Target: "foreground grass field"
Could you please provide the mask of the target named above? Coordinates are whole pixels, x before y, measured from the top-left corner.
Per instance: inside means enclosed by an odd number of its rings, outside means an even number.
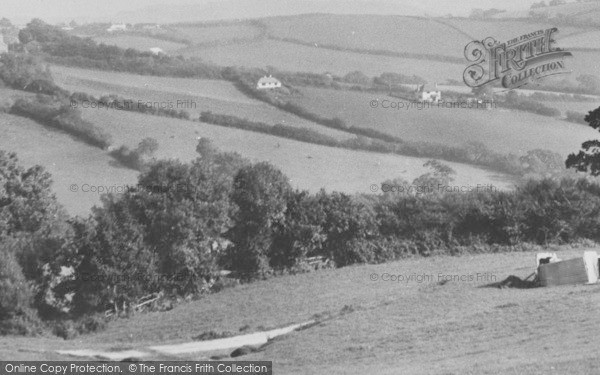
[[[0,338],[0,356],[9,359],[35,359],[56,358],[52,350],[71,348],[117,349],[136,348],[149,345],[192,341],[192,336],[209,331],[252,332],[318,317],[324,320],[321,324],[273,341],[264,351],[239,358],[243,360],[272,360],[277,374],[362,374],[366,373],[389,374],[523,374],[556,373],[587,374],[597,372],[596,349],[600,341],[597,334],[595,310],[600,303],[600,285],[525,289],[498,289],[484,286],[512,275],[523,278],[533,271],[535,252],[407,259],[387,264],[350,267],[277,278],[236,287],[191,303],[183,304],[168,312],[142,314],[130,319],[114,321],[105,332],[70,340]],[[558,249],[558,256],[564,259],[580,256],[585,249]],[[391,275],[402,275],[411,280],[401,282],[383,281]],[[180,359],[193,360],[205,359],[205,355],[186,355]],[[438,280],[453,279],[441,285]]]
[[[470,141],[482,142],[492,150],[503,153],[523,154],[532,149],[539,148],[551,150],[565,156],[578,150],[583,141],[598,138],[598,134],[592,128],[526,112],[495,108],[490,110],[441,108],[437,107],[423,107],[420,111],[416,106],[406,110],[408,104],[401,99],[381,95],[310,88],[302,88],[304,95],[295,99],[296,102],[312,111],[325,116],[342,118],[350,125],[372,128],[408,140],[426,141],[451,145],[461,145]],[[382,107],[390,107],[399,101],[404,103],[404,107],[400,109]],[[598,106],[590,102],[586,105],[592,110]],[[377,108],[370,108],[373,100],[377,100]]]

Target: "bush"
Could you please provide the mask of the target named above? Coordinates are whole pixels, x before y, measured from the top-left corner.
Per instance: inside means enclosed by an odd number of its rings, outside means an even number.
[[[144,169],[149,162],[149,158],[157,151],[159,146],[157,141],[152,138],[144,138],[133,151],[128,148],[129,147],[123,146],[110,152],[111,156],[116,159],[125,166],[140,171]]]
[[[529,99],[526,95],[521,94],[511,91],[506,96],[505,101],[500,103],[503,107],[511,108],[534,113],[545,116],[557,117],[561,115],[560,110],[546,106],[543,104],[534,100]]]
[[[234,217],[234,224],[228,234],[229,239],[233,242],[233,246],[228,256],[229,263],[234,271],[238,272],[245,278],[251,278],[255,276],[266,276],[270,271],[268,255],[272,246],[272,238],[274,227],[281,225],[285,218],[286,204],[291,188],[287,179],[281,172],[267,163],[259,163],[251,166],[243,167],[235,177],[231,199],[238,209]]]
[[[34,291],[30,282],[26,280],[21,271],[21,267],[13,254],[4,249],[0,248],[0,335],[14,334],[23,335],[27,335],[39,333],[40,329],[40,323],[35,312],[32,308],[33,303]]]

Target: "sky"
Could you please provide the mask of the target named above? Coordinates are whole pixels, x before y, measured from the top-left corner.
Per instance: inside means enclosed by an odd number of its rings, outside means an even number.
[[[169,22],[218,19],[228,18],[271,16],[283,13],[304,13],[313,11],[343,12],[341,3],[354,4],[348,9],[363,9],[366,14],[374,1],[380,3],[373,12],[380,14],[388,6],[391,14],[421,15],[426,14],[433,16],[451,14],[458,16],[467,16],[473,8],[498,8],[510,11],[528,9],[533,0],[369,0],[202,0],[0,0],[0,17],[5,17],[18,24],[24,24],[33,18],[40,18],[52,23],[74,20],[80,23],[91,22]]]

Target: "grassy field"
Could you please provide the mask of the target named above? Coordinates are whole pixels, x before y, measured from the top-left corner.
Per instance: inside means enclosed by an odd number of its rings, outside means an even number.
[[[223,43],[231,42],[235,40],[251,40],[261,35],[261,30],[250,25],[239,23],[241,24],[225,25],[188,25],[184,26],[180,25],[173,25],[170,29],[179,36],[189,40],[194,44],[200,44]]]
[[[235,88],[231,82],[211,80],[202,80],[143,76],[131,74],[95,71],[54,66],[52,72],[55,79],[59,85],[72,92],[81,91],[92,94],[98,97],[109,94],[117,94],[125,97],[144,101],[173,103],[176,107],[178,100],[196,104],[196,108],[190,105],[190,110],[184,107],[194,118],[198,118],[200,112],[209,110],[213,112],[248,118],[253,121],[261,121],[273,125],[279,123],[287,125],[308,128],[340,140],[355,138],[347,133],[330,129],[324,127],[277,109],[262,102],[248,97]]]
[[[462,18],[446,18],[437,20],[442,23],[451,26],[463,32],[476,40],[480,40],[490,36],[502,42],[509,40],[534,31],[554,27],[555,25],[550,22],[544,23],[536,21],[526,20],[477,20]],[[559,32],[556,39],[559,46],[566,46],[566,40],[568,35],[579,33],[585,29],[573,27],[559,27]]]
[[[594,11],[598,11],[600,7],[596,2],[569,2],[561,5],[549,7],[545,7],[534,9],[534,13],[546,13],[550,17],[555,17],[559,14],[572,17],[578,17],[584,19],[590,17]]]
[[[207,48],[189,48],[181,51],[181,55],[198,57],[222,66],[240,66],[264,68],[271,66],[281,70],[314,72],[319,73],[329,72],[339,75],[344,75],[352,71],[358,70],[370,76],[375,76],[385,72],[393,72],[411,75],[418,75],[432,82],[436,81],[440,82],[450,78],[462,81],[462,75],[466,65],[462,64],[423,60],[363,54],[312,47],[272,40],[265,40],[260,42],[238,45],[230,45]],[[424,49],[423,53],[428,53]]]
[[[43,166],[52,176],[53,182],[53,189],[58,199],[72,215],[87,216],[92,206],[100,202],[99,195],[91,192],[84,192],[92,186],[122,186],[135,184],[137,180],[137,172],[127,169],[115,164],[113,159],[106,152],[77,140],[63,132],[46,127],[25,118],[0,113],[0,122],[2,129],[2,135],[0,139],[0,149],[11,152],[16,152],[20,162],[25,167],[30,167],[37,164]],[[71,191],[71,184],[77,185],[77,192]]]
[[[371,184],[378,184],[385,180],[401,177],[409,181],[428,171],[423,165],[428,159],[346,150],[309,144],[262,134],[227,128],[195,122],[110,110],[100,110],[88,109],[83,111],[84,118],[105,129],[115,140],[115,144],[135,147],[143,137],[154,137],[161,146],[155,155],[159,158],[173,158],[187,161],[197,157],[195,150],[197,143],[197,137],[208,137],[222,151],[234,151],[254,161],[267,161],[279,168],[290,178],[292,186],[315,192],[322,188],[350,193],[359,192],[369,193]],[[447,162],[457,173],[455,185],[493,184],[499,188],[510,188],[514,182],[508,176],[467,165]]]
[[[107,45],[114,45],[126,49],[131,48],[143,51],[147,51],[151,48],[157,47],[168,53],[178,50],[185,47],[185,45],[180,43],[176,43],[168,41],[147,37],[132,35],[116,35],[114,36],[101,36],[95,37],[92,39],[99,43],[103,43]]]
[[[560,110],[564,116],[567,111],[573,111],[583,113],[587,113],[599,107],[600,105],[600,101],[596,102],[573,102],[551,101],[544,101],[543,104],[553,107]]]
[[[244,356],[241,360],[273,360],[275,373],[294,374],[399,374],[529,374],[552,373],[588,374],[600,371],[595,351],[600,341],[596,328],[596,315],[592,313],[600,303],[599,285],[525,289],[501,289],[484,287],[512,275],[523,278],[533,271],[535,252],[453,257],[416,258],[380,265],[357,266],[282,277],[241,286],[177,307],[170,312],[142,314],[130,319],[114,321],[106,331],[69,341],[45,339],[0,338],[0,357],[14,359],[45,359],[56,358],[48,349],[84,348],[111,349],[191,341],[192,336],[211,330],[237,332],[243,327],[250,332],[307,320],[318,315],[332,317],[318,325],[273,341],[262,352]],[[556,251],[564,259],[581,256],[583,249]],[[412,280],[400,282],[382,281],[385,275],[413,276]],[[205,359],[203,355],[188,355],[180,359],[191,360]],[[440,285],[438,280],[455,276],[465,276]]]
[[[535,114],[498,108],[488,110],[443,108],[431,107],[420,110],[414,107],[407,110],[405,105],[403,109],[382,108],[382,106],[391,106],[390,102],[404,102],[400,99],[380,95],[309,88],[304,88],[302,97],[295,99],[297,103],[324,116],[332,117],[336,116],[346,120],[349,125],[373,128],[407,140],[427,141],[452,145],[460,145],[470,141],[482,142],[492,150],[503,153],[522,154],[534,148],[548,149],[564,155],[578,150],[583,141],[597,137],[597,132],[590,128]],[[378,108],[372,109],[369,103],[374,100],[378,100]]]
[[[269,18],[264,20],[269,29],[269,34],[281,38],[291,38],[318,44],[329,44],[347,48],[382,50],[387,50],[399,52],[424,53],[461,57],[464,47],[470,40],[463,34],[451,28],[432,19],[396,16],[354,15],[342,15],[318,14],[301,16]]]

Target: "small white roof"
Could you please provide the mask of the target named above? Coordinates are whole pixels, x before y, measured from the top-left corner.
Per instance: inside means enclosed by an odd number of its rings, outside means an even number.
[[[281,82],[277,79],[271,76],[265,76],[261,78],[260,78],[258,82],[259,83],[279,83]]]

